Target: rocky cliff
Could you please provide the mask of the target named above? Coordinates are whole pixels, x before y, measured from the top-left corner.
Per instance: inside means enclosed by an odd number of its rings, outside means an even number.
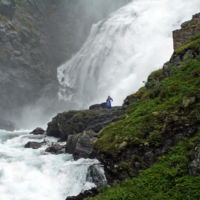
[[[181,24],[181,28],[182,29],[173,31],[173,37],[174,49],[175,49],[182,44],[189,40],[191,36],[196,34],[200,33],[200,14],[198,13],[193,16],[192,19]]]
[[[81,46],[86,39],[92,24],[106,17],[108,14],[126,3],[121,0],[116,3],[112,1],[103,1],[96,3],[92,3],[87,0],[82,1],[58,0],[1,0],[0,3],[0,88],[0,109],[2,118],[15,114],[19,119],[22,107],[34,104],[39,101],[39,106],[45,108],[53,107],[54,111],[59,109],[57,94],[58,90],[57,74],[57,67],[71,57]],[[105,8],[102,15],[95,11]]]

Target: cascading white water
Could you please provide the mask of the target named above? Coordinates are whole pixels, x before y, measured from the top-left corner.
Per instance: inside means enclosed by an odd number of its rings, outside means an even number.
[[[44,138],[43,136],[37,136],[28,134],[28,131],[21,131],[9,132],[0,130],[0,199],[5,200],[36,200],[34,199],[43,200],[64,200],[67,196],[71,196],[79,194],[83,190],[89,189],[95,186],[96,184],[86,181],[86,177],[89,167],[94,164],[98,164],[98,160],[82,159],[73,162],[72,155],[68,154],[53,155],[45,152],[48,143],[55,142],[57,138],[50,137],[46,137],[47,144],[41,148],[36,150],[24,148],[24,145],[29,141],[43,142]]]
[[[109,94],[114,100],[113,105],[121,105],[126,96],[134,92],[143,85],[142,81],[145,81],[150,72],[162,67],[164,63],[168,60],[173,51],[172,31],[180,27],[181,23],[192,18],[190,17],[200,11],[200,0],[135,0],[112,14],[105,20],[93,25],[91,32],[87,40],[79,52],[75,55],[67,62],[58,68],[57,75],[61,85],[59,95],[60,99],[76,102],[80,108],[87,108],[90,104],[104,102]]]

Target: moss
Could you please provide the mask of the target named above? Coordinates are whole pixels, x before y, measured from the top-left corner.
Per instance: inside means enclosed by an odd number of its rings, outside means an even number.
[[[159,146],[162,144],[162,139],[161,130],[160,132],[156,131],[152,132],[151,131],[149,138],[148,137],[148,142],[150,145]]]
[[[0,20],[3,22],[5,22],[9,21],[7,17],[1,14],[0,15]]]
[[[74,117],[81,118],[79,117],[89,116],[93,116],[97,114],[94,112],[89,112],[88,110],[84,110],[79,112],[75,114],[74,113]]]

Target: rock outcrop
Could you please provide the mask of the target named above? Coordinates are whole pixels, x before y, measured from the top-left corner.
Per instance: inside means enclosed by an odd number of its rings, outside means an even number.
[[[31,148],[36,149],[41,148],[44,144],[45,146],[46,142],[35,142],[32,141],[28,142],[25,146],[25,148]]]
[[[174,50],[179,46],[189,40],[191,36],[196,34],[200,33],[200,13],[197,14],[193,15],[192,20],[188,21],[185,22],[181,24],[181,28],[182,29],[173,31],[173,38],[174,46]]]
[[[35,129],[31,132],[30,133],[30,134],[39,135],[44,134],[45,130],[39,127]]]
[[[60,138],[61,142],[67,140],[68,136],[78,134],[84,131],[85,130],[92,130],[96,133],[97,133],[104,127],[111,123],[119,120],[121,115],[125,112],[125,108],[121,107],[114,107],[110,109],[85,110],[81,111],[70,111],[62,113],[60,113],[55,117],[53,118],[51,122],[48,123],[48,126],[46,131],[47,135],[56,137]]]
[[[68,138],[67,143],[65,149],[65,153],[73,154],[75,160],[79,159],[80,158],[90,158],[92,159],[96,157],[96,152],[95,154],[93,146],[94,142],[98,139],[98,137],[94,131],[90,130],[88,131],[83,131],[83,133],[81,133],[73,135],[69,135]]]

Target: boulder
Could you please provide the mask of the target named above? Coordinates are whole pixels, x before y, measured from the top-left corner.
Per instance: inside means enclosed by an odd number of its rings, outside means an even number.
[[[45,130],[39,127],[35,129],[31,132],[30,133],[30,134],[39,135],[44,134]]]
[[[89,110],[92,110],[105,108],[106,102],[103,102],[105,103],[91,105],[89,108]]]
[[[48,152],[55,154],[58,154],[65,153],[65,146],[62,146],[56,143],[57,144],[54,144],[46,149],[45,151]]]
[[[37,142],[29,141],[25,146],[25,148],[31,148],[36,149],[40,148],[47,143],[45,142]]]
[[[93,146],[94,142],[98,139],[98,137],[94,135],[96,134],[94,131],[90,130],[86,131],[85,131],[82,133],[74,135],[70,135],[69,138],[69,140],[66,145],[65,149],[65,153],[68,153],[73,154],[75,160],[79,159],[80,158],[94,158],[95,156],[95,154],[93,150]]]

